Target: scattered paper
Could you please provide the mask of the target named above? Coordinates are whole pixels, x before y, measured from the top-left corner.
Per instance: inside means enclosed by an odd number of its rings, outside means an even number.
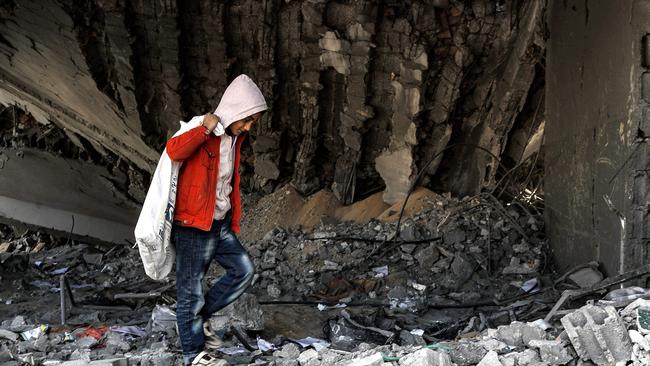
[[[388,274],[388,267],[386,264],[385,266],[377,267],[376,267],[372,269],[376,274],[375,273],[375,278],[379,278],[386,277]]]
[[[146,335],[146,331],[142,328],[135,326],[110,326],[110,331],[117,333],[133,335],[139,337],[147,336]]]
[[[409,332],[412,334],[417,336],[421,336],[420,337],[424,335],[424,330],[420,329],[414,329]]]
[[[330,343],[324,340],[312,337],[308,337],[294,341],[302,346],[300,347],[307,347],[311,346],[317,351],[319,351],[330,346]]]
[[[523,283],[521,287],[522,290],[527,293],[535,293],[539,291],[539,283],[537,278],[533,278]]]
[[[236,346],[232,347],[227,347],[216,349],[220,352],[227,355],[234,355],[247,352],[246,348],[245,348],[241,346]]]
[[[29,330],[22,332],[21,335],[22,337],[25,341],[33,339],[37,339],[48,330],[48,326],[46,325],[40,325],[39,327]]]
[[[277,349],[276,348],[273,344],[263,339],[258,337],[257,340],[257,346],[260,351],[264,352],[269,351]]]
[[[66,273],[69,269],[69,267],[64,267],[55,270],[49,273],[52,275],[60,275]]]

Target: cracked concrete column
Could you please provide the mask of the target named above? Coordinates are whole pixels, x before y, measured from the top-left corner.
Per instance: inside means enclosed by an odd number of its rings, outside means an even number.
[[[394,78],[391,83],[393,90],[393,96],[390,141],[388,148],[376,158],[376,168],[386,185],[383,197],[384,201],[389,204],[394,204],[405,197],[417,172],[414,163],[414,147],[417,143],[417,128],[414,120],[422,108],[421,94],[422,90],[422,71],[428,68],[428,57],[424,48],[420,45],[409,45],[402,51],[399,67],[399,78]],[[395,23],[395,31],[404,34],[410,34],[410,25],[404,19]]]

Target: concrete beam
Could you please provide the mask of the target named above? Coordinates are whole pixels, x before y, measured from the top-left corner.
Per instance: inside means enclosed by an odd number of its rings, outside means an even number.
[[[0,149],[0,154],[7,158],[0,172],[0,221],[18,222],[39,227],[60,235],[72,234],[73,237],[115,243],[133,242],[133,231],[139,212],[139,207],[116,189],[108,178],[112,176],[105,168],[74,160],[67,160],[39,150],[22,150]]]

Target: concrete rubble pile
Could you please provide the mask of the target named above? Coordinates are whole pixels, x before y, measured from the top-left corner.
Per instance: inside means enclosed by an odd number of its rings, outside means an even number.
[[[650,303],[647,289],[637,288],[618,289],[592,304],[542,320],[559,296],[556,290],[588,288],[604,281],[595,266],[584,266],[557,279],[545,263],[546,251],[541,220],[518,205],[504,207],[486,195],[460,200],[445,197],[402,221],[397,241],[393,238],[397,224],[373,221],[366,225],[334,222],[327,218],[309,234],[296,227],[272,229],[263,239],[246,243],[258,269],[251,289],[236,304],[212,316],[210,325],[225,335],[225,345],[217,352],[231,364],[350,366],[354,365],[509,366],[643,364],[650,362]],[[0,225],[0,274],[3,284],[0,293],[0,365],[180,365],[180,346],[175,324],[174,281],[161,283],[146,279],[135,247],[104,247]],[[288,315],[304,313],[304,308],[323,316],[312,321],[323,330],[303,339],[272,332],[274,319],[269,314],[274,303],[286,308]],[[214,267],[207,274],[208,283],[216,279],[221,269]],[[579,298],[566,306],[581,307],[586,299]],[[61,289],[64,293],[65,312],[61,313]]]
[[[539,274],[544,271],[546,254],[542,219],[514,206],[506,209],[497,202],[482,196],[460,200],[439,196],[440,200],[401,223],[399,237],[393,241],[397,224],[372,221],[366,225],[356,225],[346,222],[327,223],[327,219],[310,234],[298,228],[277,228],[266,234],[262,240],[250,243],[249,251],[257,266],[256,289],[267,289],[257,295],[273,298],[293,298],[297,295],[330,303],[374,299],[412,310],[420,310],[426,302],[454,304],[472,302],[515,294],[528,281],[529,290],[535,288]]]

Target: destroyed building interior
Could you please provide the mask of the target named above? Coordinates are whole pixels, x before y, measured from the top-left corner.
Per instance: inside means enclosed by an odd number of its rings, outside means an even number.
[[[650,162],[647,145],[650,119],[650,0],[127,0],[0,0],[0,366],[41,365],[183,365],[183,356],[176,315],[177,295],[175,269],[160,281],[146,275],[134,230],[163,150],[182,122],[214,111],[231,81],[244,73],[256,82],[269,107],[250,131],[241,148],[241,240],[256,268],[251,285],[235,302],[209,317],[210,328],[219,331],[224,343],[214,351],[222,365],[333,366],[435,366],[650,365],[650,210]],[[204,278],[206,289],[225,273],[215,261]]]

